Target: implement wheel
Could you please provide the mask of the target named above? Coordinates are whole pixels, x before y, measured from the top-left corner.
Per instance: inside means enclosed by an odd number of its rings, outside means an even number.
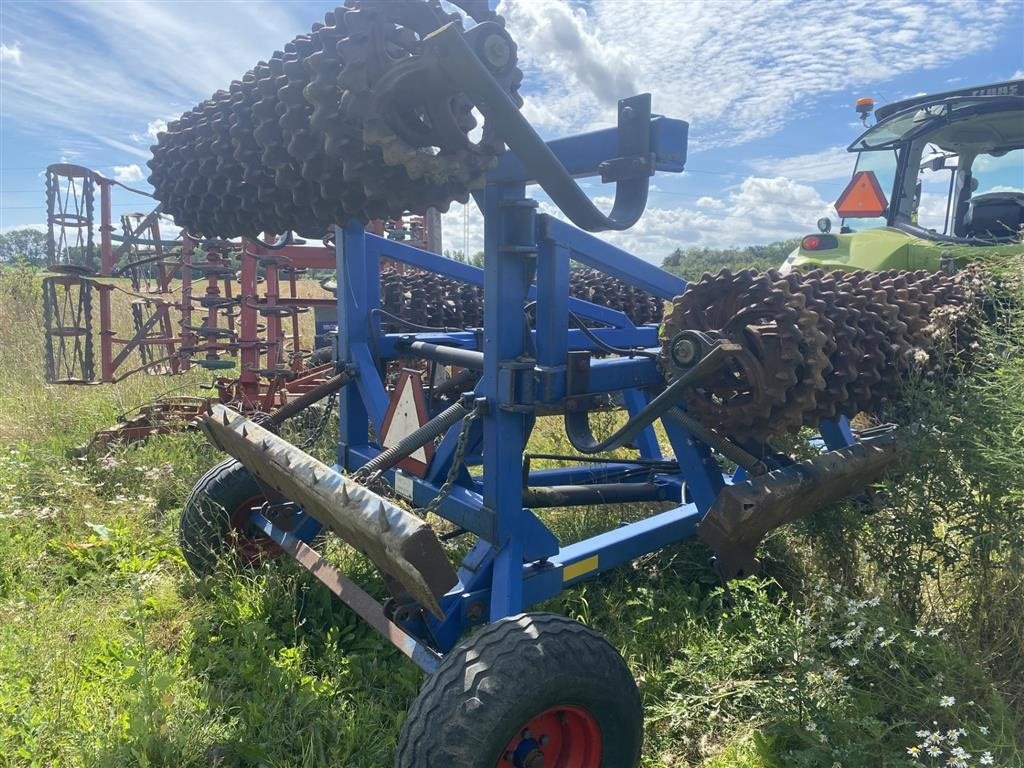
[[[265,559],[281,554],[280,548],[268,538],[253,536],[248,525],[252,509],[265,503],[265,498],[255,479],[241,463],[234,459],[227,459],[216,465],[200,478],[187,498],[182,511],[179,528],[179,546],[188,565],[197,576],[204,577],[213,573],[218,561],[230,552],[234,553],[238,562],[243,565],[257,565]]]
[[[639,692],[631,673],[621,656],[603,637],[579,623],[558,614],[531,613],[509,617],[489,625],[448,654],[414,700],[400,735],[394,768],[418,768],[448,766],[463,768],[631,768],[639,762],[643,721]]]

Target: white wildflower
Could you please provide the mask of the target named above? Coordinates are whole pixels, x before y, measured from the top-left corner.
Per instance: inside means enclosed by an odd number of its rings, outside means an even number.
[[[942,696],[939,701],[939,706],[943,708],[947,708],[951,707],[955,705],[956,701],[954,696]]]

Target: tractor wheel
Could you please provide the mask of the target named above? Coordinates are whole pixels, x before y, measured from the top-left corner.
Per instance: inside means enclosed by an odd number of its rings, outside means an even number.
[[[496,621],[465,641],[448,654],[414,700],[400,734],[394,768],[418,768],[448,766],[463,768],[633,768],[639,761],[642,738],[643,716],[638,687],[622,657],[603,637],[579,623],[559,615],[532,612]]]
[[[234,459],[226,459],[213,467],[199,479],[188,496],[182,510],[179,528],[179,546],[190,569],[199,577],[207,576],[214,572],[217,562],[232,550],[240,564],[255,565],[270,557],[278,556],[281,551],[269,538],[255,537],[247,530],[252,508],[264,504],[265,498],[255,479],[241,463]]]

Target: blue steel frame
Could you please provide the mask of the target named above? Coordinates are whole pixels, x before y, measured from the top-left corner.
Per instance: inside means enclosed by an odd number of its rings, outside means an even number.
[[[723,472],[707,447],[669,419],[662,423],[680,468],[678,473],[659,473],[653,478],[679,506],[582,541],[563,545],[523,501],[523,459],[537,406],[558,406],[567,396],[569,350],[598,350],[585,333],[571,327],[569,312],[603,324],[592,331],[606,343],[621,347],[658,347],[658,327],[634,325],[625,314],[569,297],[569,260],[578,261],[669,301],[686,287],[685,281],[564,222],[538,212],[536,203],[525,194],[532,177],[517,157],[507,152],[476,199],[485,220],[485,267],[481,269],[367,233],[358,222],[336,231],[339,327],[336,360],[354,376],[354,383],[340,392],[340,439],[335,470],[353,472],[381,451],[369,434],[380,435],[390,397],[380,374],[381,362],[400,356],[399,342],[413,339],[478,349],[482,339],[484,370],[473,395],[485,410],[472,426],[465,463],[484,466],[479,478],[462,469],[452,492],[441,503],[436,512],[479,538],[458,569],[459,582],[442,600],[443,620],[418,611],[402,621],[402,628],[419,642],[441,653],[449,651],[471,624],[501,619],[645,553],[694,536],[698,523],[731,477]],[[476,332],[383,334],[375,309],[379,307],[380,261],[383,257],[484,287],[485,315],[482,335]],[[630,414],[640,410],[664,381],[652,359],[619,357],[590,360],[587,394],[618,393]],[[435,497],[451,466],[460,426],[456,424],[443,438],[423,479],[390,469],[382,477],[416,506],[422,507]],[[612,129],[548,143],[573,177],[599,175],[598,165],[617,152],[617,131]],[[655,168],[673,173],[683,171],[687,124],[655,116],[650,122]],[[601,464],[529,471],[529,486],[597,483],[629,464]],[[832,449],[853,443],[846,422],[822,425],[823,442]],[[660,459],[662,451],[650,426],[635,442],[642,459]],[[535,330],[524,326],[524,302],[536,300]],[[307,541],[316,531],[312,518],[296,534]],[[266,519],[257,518],[258,527],[271,536],[279,534]]]

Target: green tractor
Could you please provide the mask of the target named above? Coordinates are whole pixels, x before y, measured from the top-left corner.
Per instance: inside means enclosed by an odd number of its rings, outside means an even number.
[[[839,233],[833,233],[830,218],[818,220],[819,233],[805,236],[783,265],[781,271],[817,269],[863,270],[954,270],[989,254],[1024,253],[1024,79],[912,98],[874,109],[875,121],[847,149],[858,155],[854,175],[834,206],[841,219]],[[874,105],[870,99],[858,99],[857,108],[865,125]]]

